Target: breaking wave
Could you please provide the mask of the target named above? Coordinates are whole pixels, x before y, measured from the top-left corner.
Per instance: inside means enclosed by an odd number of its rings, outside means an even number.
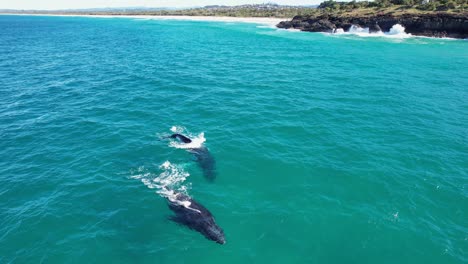
[[[355,25],[353,25],[349,28],[348,33],[355,34],[360,34],[364,33],[365,34],[369,34],[369,28],[363,28],[359,26]],[[378,34],[383,32],[377,32],[379,33],[375,33]]]
[[[387,34],[390,35],[412,35],[410,34],[405,33],[405,29],[402,25],[398,24],[393,25],[392,27]]]
[[[401,38],[405,38],[412,37],[412,35],[408,33],[405,32],[405,28],[401,25],[400,24],[396,24],[392,26],[388,32],[382,32],[382,31],[370,33],[368,28],[364,28],[357,25],[352,25],[349,30],[345,32],[342,28],[337,28],[333,34],[340,35],[355,35],[363,37],[380,37]]]

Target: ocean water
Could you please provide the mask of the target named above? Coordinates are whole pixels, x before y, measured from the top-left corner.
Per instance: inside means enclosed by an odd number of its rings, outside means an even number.
[[[0,263],[444,263],[468,263],[468,41],[447,39],[367,37],[286,31],[256,24],[107,18],[0,16]],[[187,193],[211,211],[226,234],[227,244],[220,245],[206,239],[200,234],[166,219],[173,213],[167,207],[162,187],[170,187]],[[172,134],[171,129],[195,137],[208,148],[215,159],[217,176],[213,182],[207,181],[192,155],[175,143],[160,138]]]

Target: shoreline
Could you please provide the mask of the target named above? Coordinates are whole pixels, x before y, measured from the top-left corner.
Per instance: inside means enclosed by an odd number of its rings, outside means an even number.
[[[245,23],[261,25],[271,27],[277,29],[281,29],[293,31],[304,32],[310,31],[299,28],[291,27],[283,27],[282,24],[293,22],[298,17],[290,18],[258,17],[238,17],[216,16],[179,16],[169,15],[165,16],[159,15],[113,15],[67,14],[30,14],[8,13],[0,13],[0,15],[31,16],[69,17],[78,17],[101,18],[123,18],[132,19],[155,20],[168,20],[191,21],[219,22],[230,23]],[[406,34],[400,35],[389,35],[384,32],[380,34],[365,34],[344,32],[344,34],[336,34],[337,35],[354,35],[362,37],[381,37],[404,38],[416,37],[455,40],[468,40],[468,38],[441,37],[422,35],[415,34],[404,32]],[[333,35],[335,34],[327,31],[314,31],[317,33],[323,33]]]
[[[468,17],[457,14],[434,13],[432,14],[418,14],[420,15],[408,14],[396,15],[386,14],[362,15],[358,16],[325,14],[320,15],[296,16],[290,21],[284,21],[279,23],[276,27],[287,29],[292,28],[307,32],[316,32],[333,33],[337,31],[343,32],[364,33],[376,34],[384,32],[389,32],[393,35],[403,33],[410,34],[414,36],[420,36],[436,38],[468,39]],[[400,28],[393,27],[400,24]],[[401,29],[405,30],[402,33]]]
[[[0,13],[0,15],[8,15],[31,16],[48,16],[71,17],[82,17],[105,18],[127,18],[138,19],[161,20],[172,20],[195,21],[220,22],[235,23],[245,23],[258,24],[272,26],[276,27],[281,21],[290,20],[293,18],[283,18],[261,17],[237,17],[215,16],[176,16],[140,15],[91,15],[69,14],[26,14],[4,13]]]

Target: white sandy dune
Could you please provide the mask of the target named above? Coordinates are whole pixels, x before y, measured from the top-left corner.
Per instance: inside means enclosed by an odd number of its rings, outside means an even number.
[[[182,20],[201,21],[224,22],[250,23],[275,26],[281,21],[290,20],[289,18],[280,18],[258,17],[233,17],[211,16],[163,16],[141,15],[55,15],[43,14],[45,15],[37,14],[33,14],[40,16],[62,16],[85,17],[108,18],[127,18],[142,19],[165,20]],[[28,13],[24,15],[29,15]]]

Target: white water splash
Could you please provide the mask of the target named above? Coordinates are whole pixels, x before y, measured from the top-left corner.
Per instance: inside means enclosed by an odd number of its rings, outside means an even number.
[[[162,172],[157,175],[150,172],[143,167],[138,168],[136,175],[131,176],[131,178],[140,180],[144,184],[151,189],[157,189],[156,193],[172,202],[179,204],[187,208],[196,211],[199,211],[195,209],[190,208],[191,202],[186,200],[181,200],[177,197],[182,194],[189,197],[188,193],[188,189],[190,189],[190,184],[183,184],[190,175],[190,174],[184,170],[182,166],[173,164],[168,161],[166,161],[158,167]]]
[[[339,34],[343,34],[345,32],[344,29],[340,28],[337,28],[334,33]]]
[[[387,34],[390,35],[407,35],[409,34],[405,33],[405,29],[402,25],[398,24],[393,25],[392,27]]]
[[[399,38],[405,38],[412,37],[412,35],[407,33],[405,33],[405,29],[402,25],[398,24],[396,24],[392,26],[392,27],[388,32],[384,32],[380,31],[379,32],[369,33],[369,28],[363,28],[357,25],[352,25],[348,31],[346,32],[345,33],[343,29],[339,28],[335,30],[334,34],[339,35],[356,35],[362,37],[378,37]]]
[[[186,136],[192,140],[192,142],[190,143],[186,143],[180,142],[177,140],[173,140],[169,142],[169,146],[171,147],[183,149],[187,149],[200,148],[206,140],[204,136],[204,132],[201,133],[197,135],[190,133],[185,127],[177,126],[172,126],[170,130],[174,133],[177,133],[182,134]]]
[[[175,133],[182,133],[184,130],[184,128],[182,127],[172,126],[170,130]]]
[[[355,25],[353,25],[349,28],[348,33],[355,34],[369,34],[369,28],[363,28],[359,26]]]

